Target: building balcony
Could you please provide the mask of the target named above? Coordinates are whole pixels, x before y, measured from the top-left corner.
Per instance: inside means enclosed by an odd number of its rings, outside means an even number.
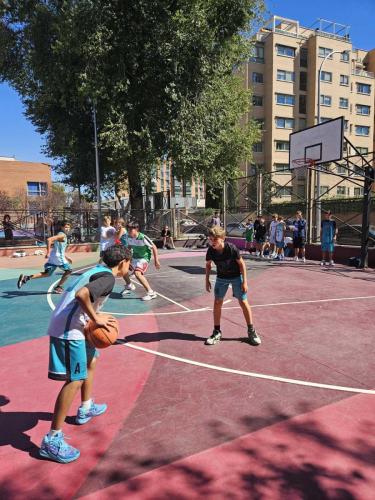
[[[360,76],[373,79],[375,78],[375,74],[374,72],[370,72],[360,69],[355,69],[353,70],[352,71],[352,75],[359,76]]]

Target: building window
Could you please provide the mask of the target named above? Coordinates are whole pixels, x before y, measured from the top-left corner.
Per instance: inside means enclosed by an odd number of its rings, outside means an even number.
[[[276,117],[275,120],[276,128],[293,129],[294,127],[294,119],[292,118],[288,118]]]
[[[348,120],[344,120],[344,130],[347,131],[348,131],[349,126],[349,122]]]
[[[278,190],[277,195],[281,197],[291,197],[292,195],[292,187],[288,186],[284,186]]]
[[[276,93],[276,102],[277,104],[293,106],[295,101],[295,99],[294,95],[284,94]]]
[[[368,126],[362,126],[356,125],[355,128],[355,134],[361,136],[369,136],[370,131],[370,127]]]
[[[302,183],[302,185],[297,185],[297,194],[298,198],[303,199],[305,198],[305,187]]]
[[[308,67],[308,49],[306,48],[301,48],[300,51],[300,66],[306,68]]]
[[[263,96],[255,95],[254,94],[252,98],[253,106],[263,106]]]
[[[277,44],[276,45],[276,49],[277,55],[288,57],[295,57],[295,48],[288,46]]]
[[[349,62],[349,51],[345,51],[341,53],[340,60],[343,62]]]
[[[290,167],[288,163],[275,163],[274,166],[275,172],[282,173],[282,172],[286,172],[290,173]]]
[[[340,85],[345,86],[349,86],[349,76],[345,75],[340,75]]]
[[[300,95],[299,98],[299,113],[306,114],[306,107],[307,109],[306,102],[306,95]]]
[[[357,93],[369,95],[371,94],[371,85],[367,84],[358,83],[356,84],[357,88]]]
[[[168,162],[165,167],[165,175],[166,181],[165,183],[166,191],[170,191],[171,179],[170,165],[169,162]]]
[[[253,146],[253,152],[259,153],[263,152],[263,143],[261,142],[257,142],[259,143],[254,143]]]
[[[360,115],[364,115],[366,116],[370,115],[370,106],[357,104],[356,107],[356,114]]]
[[[349,102],[348,98],[346,98],[340,97],[339,102],[339,107],[341,108],[345,108],[346,110],[349,106]]]
[[[332,53],[332,49],[324,47],[319,47],[319,57],[323,57],[323,58],[327,56]]]
[[[320,196],[323,196],[327,194],[329,190],[329,186],[320,186]]]
[[[337,166],[337,173],[340,174],[347,175],[347,169],[345,167],[341,166]]]
[[[320,75],[320,80],[326,82],[332,82],[332,74],[331,72],[321,71]]]
[[[46,196],[47,194],[47,183],[41,182],[27,182],[27,192],[28,196]]]
[[[354,187],[354,196],[359,197],[359,196],[363,196],[363,188],[361,187]]]
[[[303,91],[306,91],[307,89],[307,72],[302,71],[301,73],[300,71],[300,76],[299,89]]]
[[[179,180],[174,177],[173,179],[174,189],[174,196],[177,197],[182,196],[182,192],[183,192],[182,188],[182,184],[180,180]]]
[[[254,72],[252,74],[252,82],[255,83],[263,83],[263,75],[262,73]]]
[[[299,130],[305,129],[307,125],[307,121],[306,118],[299,118]]]
[[[184,181],[183,186],[183,196],[186,197],[191,197],[192,193],[191,181]]]
[[[320,98],[320,104],[323,106],[331,106],[332,104],[332,100],[331,96],[325,95],[321,95]]]
[[[364,155],[368,154],[368,147],[358,147],[356,148],[360,154]]]
[[[254,56],[252,58],[251,56],[251,61],[257,63],[264,63],[264,46],[257,43],[253,49]]]
[[[275,141],[275,150],[278,151],[289,151],[289,141]]]
[[[354,174],[352,175],[359,177],[364,175],[364,173],[363,169],[359,166],[353,166],[352,170],[354,170]]]
[[[278,69],[277,72],[277,80],[280,81],[294,82],[295,78],[295,73],[290,71],[282,70]]]
[[[346,190],[345,186],[337,186],[337,195],[340,196],[345,196],[346,192]]]

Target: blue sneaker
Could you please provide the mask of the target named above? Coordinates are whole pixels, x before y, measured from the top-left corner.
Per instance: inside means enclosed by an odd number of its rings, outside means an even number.
[[[105,404],[95,404],[93,401],[92,404],[89,410],[86,410],[81,407],[79,407],[76,418],[76,424],[82,425],[83,424],[87,423],[93,417],[98,416],[104,413],[107,409],[107,405]]]
[[[68,463],[74,461],[78,459],[80,455],[80,451],[77,449],[69,445],[64,439],[64,434],[61,432],[52,437],[47,434],[43,439],[39,452],[39,455],[42,457],[47,458],[53,461],[61,463]]]

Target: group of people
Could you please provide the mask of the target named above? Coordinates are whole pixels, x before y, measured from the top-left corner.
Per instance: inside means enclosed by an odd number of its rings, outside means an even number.
[[[306,262],[305,254],[305,250],[307,230],[307,223],[303,216],[301,211],[297,211],[292,221],[285,221],[283,216],[274,213],[269,224],[267,224],[264,217],[260,215],[254,221],[250,217],[247,222],[245,234],[246,244],[246,249],[251,253],[255,250],[257,257],[272,259],[279,261],[285,259],[287,253],[291,248],[295,262],[296,261]],[[333,219],[330,211],[326,211],[321,224],[321,240],[322,258],[321,265],[334,265],[333,254],[338,231],[336,223]],[[288,230],[292,233],[291,238],[286,235]]]
[[[132,271],[147,293],[143,300],[150,300],[156,296],[144,275],[153,255],[156,269],[160,268],[156,246],[146,235],[140,232],[139,224],[135,222],[126,223],[121,217],[112,223],[110,217],[104,217],[101,232],[101,259],[100,264],[83,273],[66,291],[61,290],[64,294],[52,314],[48,329],[50,340],[48,378],[65,382],[56,399],[50,430],[43,438],[39,452],[40,456],[61,463],[73,462],[79,458],[80,451],[66,442],[62,429],[76,394],[80,391],[81,401],[75,420],[76,424],[83,425],[106,412],[108,405],[95,403],[92,397],[93,380],[99,354],[95,348],[86,341],[85,328],[90,319],[94,327],[109,328],[114,320],[111,316],[100,314],[100,309],[111,293],[115,285],[115,278],[119,277],[125,281],[124,296],[135,288],[129,277]],[[211,336],[206,339],[205,344],[211,347],[222,340],[221,316],[224,299],[229,287],[239,303],[246,325],[248,343],[255,347],[261,345],[261,339],[254,326],[251,308],[247,298],[247,275],[246,266],[237,247],[226,241],[225,230],[217,224],[208,230],[209,247],[206,254],[205,288],[208,293],[212,290],[210,274],[215,263],[217,274],[214,288],[213,329]],[[60,232],[55,236],[48,238],[45,271],[36,275],[27,276],[21,275],[18,281],[19,288],[31,279],[50,275],[58,267],[63,268],[65,280],[71,271],[71,260],[64,256],[70,224],[63,221]],[[253,228],[254,238],[261,253],[268,230],[273,249],[280,250],[286,225],[282,218],[274,215],[270,229],[266,227],[264,219],[259,216],[257,225],[249,220],[249,229]],[[301,212],[297,212],[293,225],[293,243],[297,255],[304,246],[306,231],[306,222],[303,218]],[[333,251],[332,242],[337,232],[328,214],[322,224],[323,250],[332,256]]]

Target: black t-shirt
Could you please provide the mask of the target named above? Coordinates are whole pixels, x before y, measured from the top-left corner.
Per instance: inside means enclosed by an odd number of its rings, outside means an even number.
[[[210,246],[207,251],[206,257],[206,261],[213,261],[217,268],[217,276],[220,278],[234,278],[240,276],[240,268],[237,260],[241,258],[240,253],[237,247],[231,243],[225,242],[223,252],[219,252],[214,249]]]
[[[171,237],[171,232],[172,231],[163,229],[161,233],[161,236],[164,237]]]
[[[100,297],[109,295],[112,291],[114,287],[115,283],[115,278],[112,273],[104,272],[98,272],[90,277],[90,281],[85,287],[89,290],[91,302],[95,302]]]
[[[255,231],[255,237],[256,239],[260,238],[264,238],[267,232],[267,228],[265,224],[261,224],[260,222]]]
[[[255,219],[254,224],[254,231],[256,231],[260,224],[260,220],[259,219]]]

